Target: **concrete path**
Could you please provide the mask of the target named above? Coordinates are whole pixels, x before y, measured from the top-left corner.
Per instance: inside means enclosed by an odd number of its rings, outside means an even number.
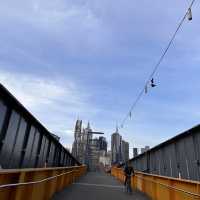
[[[90,172],[79,180],[71,186],[56,194],[54,196],[52,200],[105,200],[148,200],[150,199],[143,194],[139,192],[134,191],[131,195],[124,192],[124,188],[123,185],[118,182],[115,178],[104,173],[96,172],[98,173],[92,172]]]

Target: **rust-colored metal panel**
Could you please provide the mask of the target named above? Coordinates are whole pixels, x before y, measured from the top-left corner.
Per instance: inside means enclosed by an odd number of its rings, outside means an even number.
[[[86,173],[86,166],[75,166],[71,167],[47,168],[28,169],[14,170],[4,170],[0,171],[0,199],[11,200],[50,200],[54,193],[59,191],[73,183],[73,182]]]
[[[134,176],[132,178],[132,187],[143,192],[153,199],[154,200],[191,200],[198,199],[200,200],[200,182],[196,181],[192,181],[164,176],[162,176],[150,174],[140,172],[136,172]],[[121,181],[124,174],[123,169],[114,167],[111,170],[111,174],[117,178]]]

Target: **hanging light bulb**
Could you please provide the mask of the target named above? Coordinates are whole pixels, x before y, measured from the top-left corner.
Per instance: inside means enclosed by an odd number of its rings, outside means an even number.
[[[145,86],[145,94],[147,94],[148,90],[148,86],[146,84]]]
[[[151,87],[156,87],[156,84],[154,84],[154,79],[152,77],[151,82]]]
[[[187,14],[188,20],[191,21],[192,19],[192,13],[191,8],[189,8]]]
[[[130,120],[132,116],[132,112],[130,110],[129,114]]]

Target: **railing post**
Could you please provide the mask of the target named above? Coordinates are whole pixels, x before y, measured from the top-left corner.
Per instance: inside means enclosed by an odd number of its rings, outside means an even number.
[[[44,200],[48,200],[52,197],[56,190],[56,188],[57,178],[54,179],[49,181],[45,186],[45,191],[46,191],[44,195]],[[52,177],[57,175],[56,171],[54,170],[51,171],[51,169],[48,173],[49,178],[51,175]]]
[[[14,191],[12,187],[10,190],[12,192],[16,192],[15,193],[14,197],[11,197],[15,200],[23,200],[24,198],[22,197],[26,195],[24,195],[25,189],[21,186],[16,187],[16,190]],[[24,182],[25,182],[25,180],[26,172],[20,172],[19,179],[18,183],[19,181],[19,183]]]
[[[196,184],[196,193],[199,194],[200,194],[200,184]]]
[[[5,200],[48,200],[52,197],[54,193],[62,189],[68,185],[73,183],[77,179],[86,172],[86,166],[81,166],[79,167],[74,167],[58,168],[52,169],[54,168],[44,169],[31,169],[11,171],[5,172],[6,171],[0,172],[0,184],[3,188],[0,188],[0,199]],[[12,185],[16,183],[16,186]],[[19,185],[23,182],[24,184]],[[61,175],[57,177],[57,175]]]
[[[157,196],[157,188],[158,186],[156,182],[156,177],[152,177],[152,182],[153,180],[152,187],[152,196],[151,197],[156,200],[158,199]]]
[[[169,193],[170,200],[171,199],[175,199],[175,191],[173,190],[169,190],[170,195]],[[174,186],[174,181],[172,180],[170,180],[170,186],[174,187],[172,186]]]

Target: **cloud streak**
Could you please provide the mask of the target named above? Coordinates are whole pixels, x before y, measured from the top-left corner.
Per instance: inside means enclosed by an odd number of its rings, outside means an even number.
[[[30,74],[12,73],[10,72],[0,71],[0,79],[1,83],[7,87],[10,92],[26,107],[43,123],[53,132],[61,136],[61,139],[66,142],[66,138],[73,138],[73,132],[74,122],[77,117],[81,115],[85,117],[92,116],[98,112],[97,109],[92,107],[92,103],[89,103],[90,99],[90,96],[79,89],[73,81],[65,80],[66,81],[58,80],[54,80],[42,77],[36,77]]]

